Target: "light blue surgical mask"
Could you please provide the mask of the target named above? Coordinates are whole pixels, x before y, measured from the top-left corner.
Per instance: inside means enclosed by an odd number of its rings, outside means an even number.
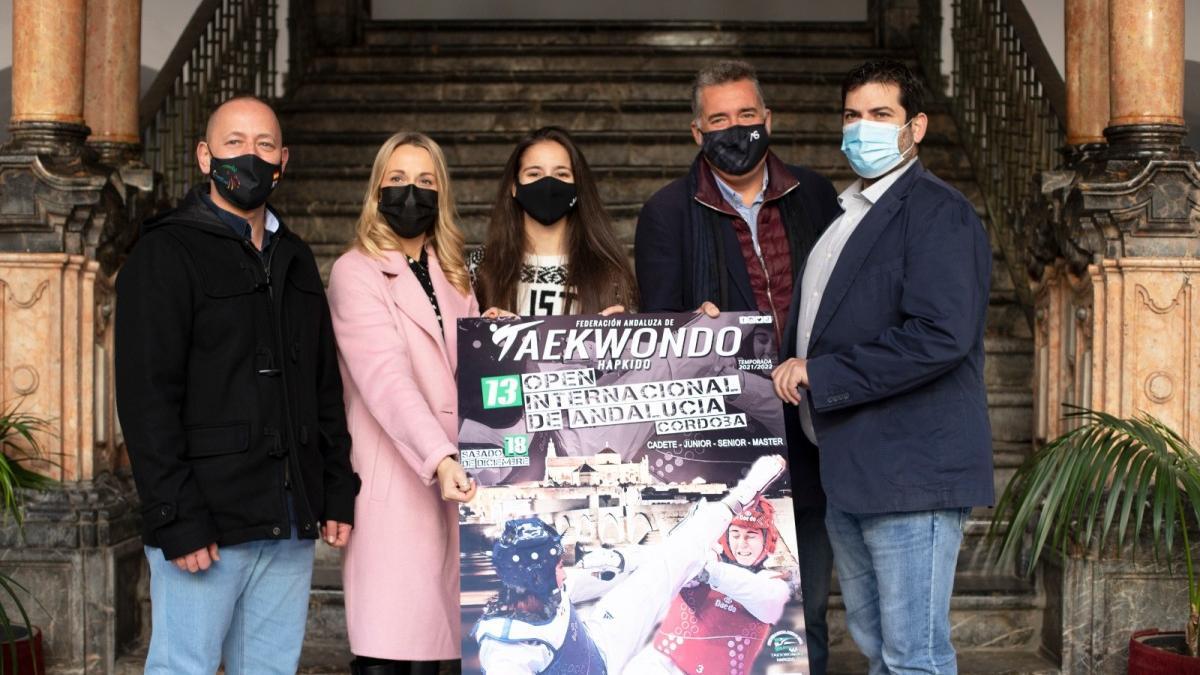
[[[899,147],[899,137],[901,130],[908,126],[912,120],[902,126],[867,120],[860,120],[843,127],[843,140],[841,148],[855,173],[863,178],[872,179],[880,177],[899,165],[905,158]]]

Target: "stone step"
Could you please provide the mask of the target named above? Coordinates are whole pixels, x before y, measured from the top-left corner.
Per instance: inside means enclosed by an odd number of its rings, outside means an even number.
[[[952,629],[952,639],[957,648],[965,650],[980,648],[1034,650],[1040,635],[1041,617],[1045,602],[1033,593],[975,594],[957,584],[951,602],[950,618]],[[845,608],[840,595],[831,595],[828,613],[830,650],[849,649],[855,648],[845,628]]]
[[[590,167],[614,166],[643,169],[661,169],[676,178],[684,176],[699,152],[696,143],[686,131],[686,123],[661,132],[571,131]],[[453,181],[465,175],[485,173],[489,166],[497,180],[519,139],[540,125],[541,115],[525,115],[529,124],[519,131],[482,133],[436,130],[429,134],[442,148]],[[290,155],[287,181],[298,175],[336,170],[368,174],[367,166],[390,133],[371,135],[371,141],[348,138],[345,132],[331,132],[338,136],[325,143],[318,141],[319,133],[286,136]],[[772,134],[772,150],[782,160],[825,172],[841,190],[853,180],[840,147],[840,132],[781,132]],[[936,174],[970,175],[970,166],[954,144],[943,143],[944,137],[936,136],[921,148],[922,162]],[[420,129],[420,119],[413,124],[396,124],[395,129]]]
[[[634,23],[611,21],[396,21],[367,21],[363,31],[363,45],[374,47],[443,44],[466,44],[484,46],[547,46],[560,45],[568,47],[616,46],[744,48],[754,46],[788,47],[811,46],[872,47],[875,43],[875,31],[863,22],[823,22],[819,23],[771,22],[651,21]]]
[[[341,49],[329,55],[314,57],[310,64],[313,73],[393,73],[400,69],[407,74],[425,73],[434,74],[500,69],[518,79],[529,73],[542,75],[565,74],[571,79],[591,73],[629,71],[689,71],[693,74],[701,68],[723,58],[743,58],[765,73],[791,70],[801,59],[807,72],[835,74],[840,77],[868,59],[896,55],[893,51],[871,49],[824,47],[799,49],[782,47],[728,49],[704,47],[680,47],[598,46],[592,49],[563,46],[527,48],[513,46],[485,49],[468,46],[435,44],[415,47]],[[915,67],[917,62],[909,57],[909,65]]]
[[[403,101],[363,102],[347,107],[344,102],[324,101],[309,104],[294,102],[280,105],[281,122],[289,145],[296,144],[295,133],[300,132],[307,141],[319,140],[323,134],[353,131],[349,139],[333,138],[333,142],[345,140],[367,144],[380,135],[379,142],[399,129],[428,130],[435,140],[453,142],[465,136],[474,143],[484,140],[500,141],[507,132],[525,133],[542,126],[560,126],[573,133],[598,132],[637,133],[639,140],[693,141],[689,129],[692,118],[689,102],[580,100],[534,103],[514,101],[461,103]],[[840,141],[842,122],[836,100],[825,103],[780,100],[772,103],[772,130],[780,133],[833,134]],[[928,137],[922,148],[956,143],[955,128],[949,113],[932,111]],[[617,133],[600,138],[608,143],[619,140]],[[496,160],[475,158],[474,164]]]
[[[1011,389],[1032,389],[1031,375],[1033,362],[1033,345],[1031,340],[1026,338],[1018,338],[1000,335],[985,335],[986,357],[984,367],[984,378],[989,385],[1005,387]]]
[[[1061,670],[1057,662],[1034,649],[1000,649],[975,648],[971,649],[959,649],[957,656],[958,670],[959,675],[1059,675]],[[848,649],[844,646],[830,654],[828,675],[860,675],[868,671],[868,661],[851,644]]]
[[[310,165],[289,169],[287,179],[281,181],[273,200],[287,213],[306,212],[322,203],[337,202],[360,202],[370,170],[368,165],[327,167]],[[592,166],[603,203],[642,203],[658,190],[687,171],[688,166]],[[491,205],[496,198],[502,166],[468,166],[452,168],[452,180],[455,199],[460,208],[470,204]],[[944,170],[939,172],[941,178],[961,191],[971,200],[979,195],[971,172],[963,170]],[[808,164],[814,169],[836,181],[848,182],[853,179],[848,168]]]
[[[795,59],[804,59],[807,66],[813,64],[813,59],[857,59],[861,61],[891,57],[905,62],[912,68],[919,64],[911,52],[895,49],[838,44],[752,44],[732,45],[686,44],[647,44],[608,41],[578,44],[546,43],[537,41],[499,44],[464,41],[445,36],[440,38],[385,45],[373,44],[340,46],[314,58],[314,63],[321,58],[340,58],[371,57],[405,59],[433,56],[444,59],[490,57],[486,64],[493,67],[499,58],[516,64],[526,57],[554,57],[558,62],[547,65],[549,69],[562,68],[564,60],[590,61],[586,67],[597,68],[599,63],[612,63],[614,68],[625,58],[665,58],[695,56],[716,59],[744,59],[757,66],[759,59],[792,59],[780,62],[764,61],[761,70],[779,70],[769,66],[792,65]],[[631,62],[633,66],[646,67],[640,62]],[[667,64],[663,69],[674,69]]]
[[[964,528],[963,539],[956,567],[956,587],[976,593],[1033,593],[1037,591],[1034,581],[1023,573],[1017,566],[1015,561],[1003,561],[998,560],[999,548],[999,539],[990,538],[989,533],[993,526],[994,508],[976,507],[972,511]],[[1008,456],[998,450],[994,455],[996,482],[1006,481],[1022,458],[1018,456]],[[1006,523],[998,523],[997,534],[1001,535],[1008,530]],[[997,485],[997,496],[1003,488],[1002,484]]]
[[[1030,387],[989,387],[987,397],[993,442],[1018,443],[1028,444],[1032,442],[1032,414],[1033,394]]]
[[[695,69],[669,71],[532,72],[516,74],[502,70],[480,70],[472,72],[423,73],[398,69],[387,73],[328,73],[307,75],[289,94],[289,100],[357,102],[409,98],[445,101],[508,101],[591,100],[614,101],[637,99],[689,101]],[[769,107],[773,99],[823,102],[840,101],[841,73],[761,72],[759,78]]]

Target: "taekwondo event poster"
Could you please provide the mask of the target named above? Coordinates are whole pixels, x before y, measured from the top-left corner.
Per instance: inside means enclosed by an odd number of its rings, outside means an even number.
[[[714,675],[808,673],[808,667],[782,407],[769,376],[776,363],[775,328],[769,315],[729,312],[715,318],[694,314],[539,317],[458,321],[459,460],[480,486],[473,501],[460,507],[463,673],[574,673],[600,675],[679,673]]]

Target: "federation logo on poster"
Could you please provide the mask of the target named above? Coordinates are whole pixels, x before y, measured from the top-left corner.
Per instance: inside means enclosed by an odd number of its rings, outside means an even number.
[[[784,630],[772,634],[767,641],[767,646],[772,659],[778,663],[791,663],[802,657],[803,640],[795,632]]]

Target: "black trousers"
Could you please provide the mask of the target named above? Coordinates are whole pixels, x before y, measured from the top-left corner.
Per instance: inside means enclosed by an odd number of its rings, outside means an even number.
[[[351,675],[439,675],[443,670],[443,665],[451,666],[444,672],[453,673],[461,673],[461,667],[459,662],[423,661],[400,661],[374,658],[370,657],[356,656],[351,663]]]
[[[812,507],[797,507],[794,512],[797,533],[798,561],[800,569],[807,643],[811,675],[826,675],[829,653],[828,642],[828,627],[826,617],[833,565],[833,555],[826,528],[824,506]]]

